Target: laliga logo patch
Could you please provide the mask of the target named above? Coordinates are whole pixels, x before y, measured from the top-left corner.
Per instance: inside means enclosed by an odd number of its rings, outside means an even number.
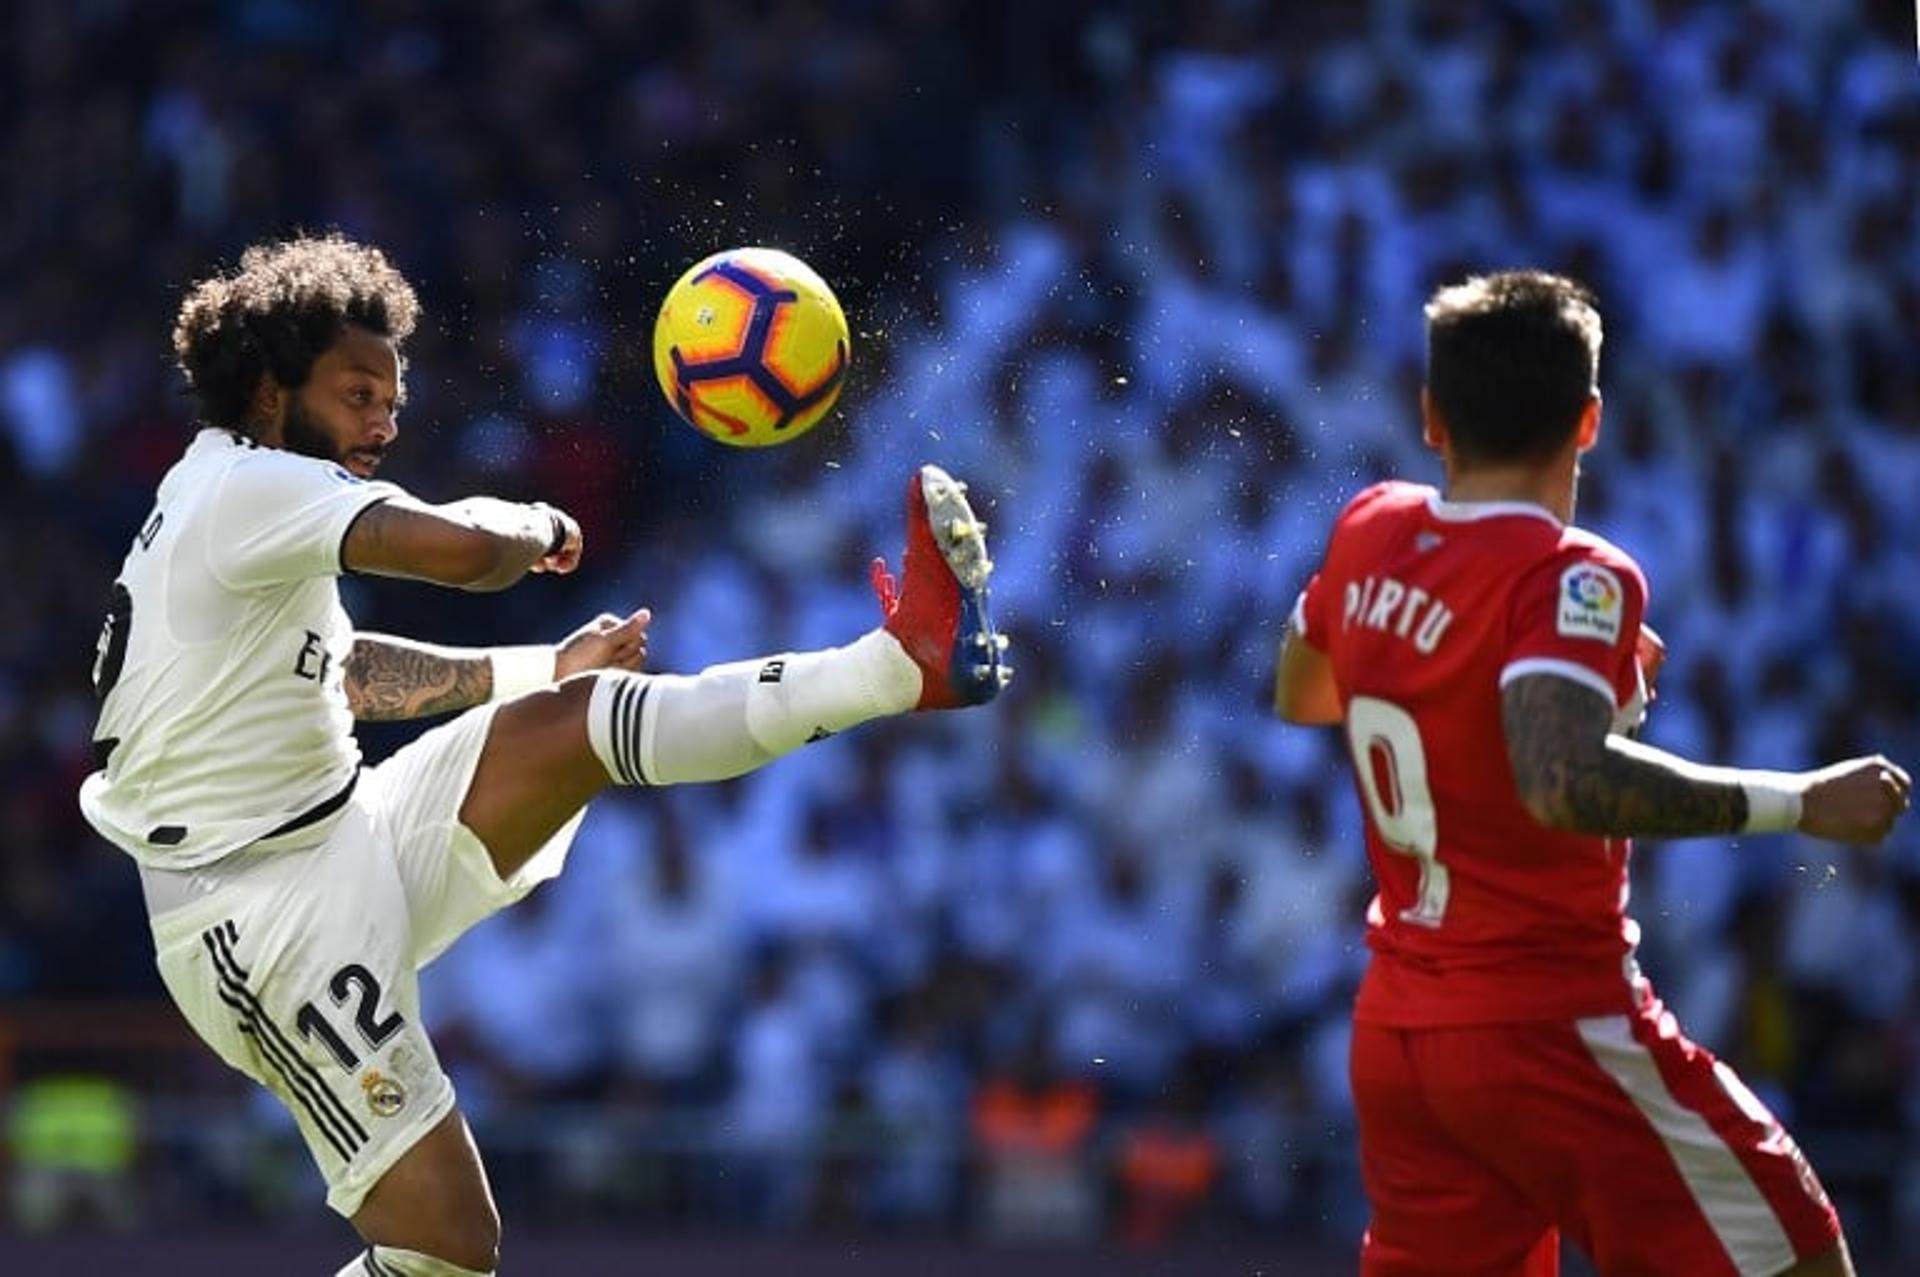
[[[1556,630],[1562,636],[1594,639],[1612,643],[1621,633],[1624,592],[1618,578],[1611,570],[1595,564],[1583,563],[1568,568],[1562,575]]]
[[[406,1101],[406,1092],[399,1083],[376,1070],[370,1070],[359,1079],[370,1112],[377,1117],[392,1117],[400,1112]]]

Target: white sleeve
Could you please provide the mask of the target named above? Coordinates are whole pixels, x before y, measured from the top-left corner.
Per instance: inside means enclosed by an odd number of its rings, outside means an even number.
[[[405,493],[392,483],[363,481],[335,464],[276,450],[261,450],[241,458],[225,475],[213,503],[209,556],[214,575],[227,587],[244,590],[322,576],[340,576],[342,541],[356,517],[372,505]]]

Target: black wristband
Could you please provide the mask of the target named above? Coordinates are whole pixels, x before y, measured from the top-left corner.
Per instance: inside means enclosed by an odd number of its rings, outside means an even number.
[[[558,510],[541,503],[539,507],[547,513],[551,521],[553,532],[544,556],[549,558],[558,554],[564,549],[568,536],[567,522]]]

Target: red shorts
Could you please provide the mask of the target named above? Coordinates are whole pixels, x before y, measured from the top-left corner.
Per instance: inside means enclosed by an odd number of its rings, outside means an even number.
[[[1568,1021],[1408,1030],[1356,1023],[1350,1059],[1364,1181],[1373,1214],[1361,1251],[1365,1277],[1450,1274],[1555,1275],[1562,1230],[1605,1274],[1652,1273],[1771,1275],[1831,1247],[1841,1234],[1836,1213],[1794,1141],[1729,1068],[1681,1035],[1672,1015],[1651,996],[1639,1013]]]

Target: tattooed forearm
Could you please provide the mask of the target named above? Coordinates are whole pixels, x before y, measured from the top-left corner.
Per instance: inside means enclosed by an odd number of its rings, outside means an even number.
[[[1549,827],[1610,836],[1680,837],[1735,832],[1744,826],[1748,811],[1744,790],[1723,770],[1702,767],[1612,732],[1613,707],[1599,691],[1554,675],[1530,675],[1515,680],[1502,691],[1502,716],[1510,765],[1518,792],[1531,813]]]
[[[355,719],[367,721],[401,720],[451,712],[482,703],[492,694],[493,680],[491,658],[483,651],[442,648],[384,636],[357,635],[344,672],[344,687]]]

